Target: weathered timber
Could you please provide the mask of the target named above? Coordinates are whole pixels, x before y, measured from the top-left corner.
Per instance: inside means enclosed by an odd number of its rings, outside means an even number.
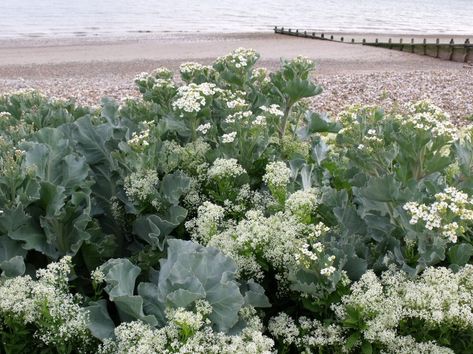
[[[315,31],[309,35],[306,30],[302,32],[297,29],[294,31],[291,29],[286,30],[282,27],[274,26],[274,32],[278,34],[287,35],[322,40],[328,40],[342,43],[359,44],[408,52],[416,54],[424,55],[446,60],[465,62],[473,61],[472,49],[473,45],[471,44],[470,39],[466,39],[463,43],[455,43],[453,37],[449,43],[440,43],[440,39],[436,38],[435,43],[428,43],[425,37],[421,43],[416,43],[413,37],[409,41],[404,41],[402,37],[397,44],[390,37],[387,42],[382,42],[377,37],[373,43],[363,38],[361,42],[357,42],[354,38],[347,42],[343,36],[337,38],[332,35],[328,36],[325,32],[318,35]]]

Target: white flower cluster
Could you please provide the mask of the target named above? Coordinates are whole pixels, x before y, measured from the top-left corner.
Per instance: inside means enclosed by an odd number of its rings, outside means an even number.
[[[199,72],[201,72],[205,70],[209,70],[213,69],[209,66],[206,66],[196,62],[188,62],[180,65],[179,69],[181,74],[194,75]]]
[[[433,341],[420,343],[410,336],[402,336],[397,333],[400,323],[410,320],[422,320],[427,328],[455,331],[473,328],[473,265],[467,265],[456,273],[446,268],[427,268],[422,275],[414,279],[409,278],[405,273],[392,270],[385,273],[379,279],[371,270],[364,274],[360,280],[351,287],[351,293],[343,297],[340,305],[333,305],[333,309],[341,322],[347,315],[347,308],[356,309],[360,312],[360,320],[366,327],[363,331],[363,336],[367,341],[380,343],[384,346],[387,353],[449,353],[454,354],[452,350],[440,346]]]
[[[100,268],[100,267],[91,272],[91,279],[95,284],[96,285],[102,284],[105,280],[105,275],[101,269]]]
[[[333,265],[336,258],[334,255],[327,255],[325,252],[325,247],[319,240],[322,235],[330,230],[325,224],[320,222],[313,227],[311,237],[301,246],[294,256],[297,263],[304,268],[314,268],[313,265],[322,276],[329,277],[335,273],[336,269]]]
[[[280,106],[276,104],[271,104],[269,107],[265,106],[260,106],[259,109],[266,113],[273,116],[280,117],[284,116],[284,114],[282,110],[281,112]]]
[[[265,68],[254,68],[252,72],[252,76],[255,81],[256,86],[260,86],[265,85],[270,83],[271,81],[268,70]]]
[[[309,58],[305,56],[299,55],[291,60],[291,64],[292,63],[303,66],[310,67],[314,65],[314,61]]]
[[[191,234],[194,241],[204,244],[207,244],[213,236],[217,234],[220,226],[224,218],[225,214],[225,209],[218,205],[212,203],[206,200],[202,205],[198,207],[197,212],[197,217],[192,220],[188,221],[185,225]]]
[[[131,139],[128,140],[128,145],[136,149],[141,149],[147,146],[149,146],[149,142],[150,130],[151,129],[147,128],[142,131],[138,133],[133,131]]]
[[[225,56],[217,58],[215,63],[218,64],[224,63],[232,66],[238,69],[245,68],[250,64],[254,63],[259,57],[256,51],[252,49],[238,48],[231,53]]]
[[[191,84],[182,86],[178,88],[177,98],[172,104],[173,108],[184,112],[191,113],[198,113],[202,108],[206,106],[208,98],[212,96],[216,93],[216,85],[212,83],[205,83],[199,84],[191,83]]]
[[[272,340],[262,334],[263,326],[257,317],[247,320],[248,325],[237,335],[227,335],[223,333],[214,331],[200,317],[204,316],[189,313],[189,311],[179,310],[170,316],[169,324],[159,329],[155,329],[140,321],[123,323],[115,329],[115,339],[106,340],[99,350],[99,354],[229,354],[273,354],[272,348],[274,344]]]
[[[34,280],[29,276],[18,277],[4,280],[0,284],[0,318],[6,317],[23,325],[34,325],[37,329],[35,336],[47,345],[62,347],[77,345],[82,346],[88,345],[92,339],[87,326],[88,316],[86,312],[78,303],[78,299],[68,292],[68,277],[72,266],[71,257],[67,256],[56,263],[49,264],[46,269],[38,270],[37,274],[38,280]]]
[[[429,132],[431,132],[434,137],[445,137],[453,140],[457,140],[458,136],[457,134],[458,130],[453,123],[448,120],[441,120],[436,116],[429,113],[417,113],[407,117],[402,117],[402,125],[410,125],[417,129]]]
[[[147,81],[149,77],[149,73],[147,72],[141,72],[135,76],[134,81],[137,83],[142,83],[147,82]]]
[[[310,222],[310,217],[312,213],[315,209],[319,203],[319,198],[317,189],[312,189],[306,190],[299,190],[291,194],[286,200],[285,205],[286,210],[295,215],[299,217],[301,221],[305,221]]]
[[[378,137],[375,129],[369,129],[367,132],[367,133],[363,138],[365,141],[373,143],[379,143],[383,142],[383,139]]]
[[[132,173],[124,179],[124,189],[127,196],[133,201],[139,202],[143,202],[148,201],[156,195],[159,182],[159,178],[157,172],[154,170],[147,169]]]
[[[266,172],[262,180],[270,186],[277,188],[285,188],[290,180],[291,174],[291,170],[287,166],[285,162],[279,161],[269,163],[266,167]]]
[[[9,112],[3,111],[1,112],[0,113],[0,120],[3,120],[10,119],[12,116]]]
[[[354,105],[340,112],[337,116],[337,120],[342,124],[343,128],[339,130],[338,134],[350,134],[361,125],[358,119],[358,116],[362,108],[358,105]]]
[[[410,114],[406,116],[402,115],[396,115],[394,118],[400,121],[401,125],[410,127],[431,133],[434,137],[444,137],[453,140],[458,140],[458,128],[452,123],[448,114],[426,101],[420,101],[410,106],[409,109]]]
[[[203,134],[203,135],[207,134],[207,133],[209,129],[210,131],[211,125],[210,123],[204,123],[206,124],[202,124],[197,127],[196,130],[197,131]]]
[[[173,72],[167,68],[165,67],[160,67],[155,69],[151,72],[151,76],[157,79],[161,78],[162,79],[170,80],[173,76]]]
[[[266,125],[266,117],[262,115],[257,115],[259,116],[256,116],[252,123],[253,123],[254,127],[255,126],[265,127]]]
[[[278,340],[283,342],[287,346],[295,346],[300,353],[318,353],[320,348],[333,347],[341,348],[345,342],[342,328],[334,324],[326,325],[315,319],[310,319],[306,317],[299,317],[297,322],[285,313],[282,313],[270,319],[268,326],[269,332]]]
[[[411,214],[410,224],[416,225],[421,221],[425,224],[425,228],[429,230],[439,230],[447,239],[456,244],[459,235],[463,234],[464,228],[462,225],[473,221],[473,198],[467,194],[458,190],[453,187],[448,187],[441,193],[437,193],[435,196],[436,201],[429,205],[412,202],[408,202],[402,208]]]
[[[281,276],[285,277],[290,266],[296,265],[295,255],[305,242],[306,235],[310,233],[311,227],[300,223],[297,218],[289,214],[281,212],[271,216],[265,217],[262,211],[251,210],[246,213],[246,218],[239,222],[234,226],[228,225],[227,229],[220,233],[205,239],[209,240],[207,245],[212,246],[217,248],[234,259],[238,266],[239,273],[250,277],[261,278],[263,275],[263,268],[257,259],[263,259],[273,267]]]
[[[207,173],[208,178],[212,179],[235,178],[247,172],[239,165],[237,160],[233,158],[227,159],[221,158],[217,158],[209,169]]]
[[[227,102],[227,106],[229,109],[236,110],[243,110],[247,108],[248,106],[248,104],[244,98],[238,97],[232,100],[228,101]]]
[[[225,123],[232,124],[236,122],[240,123],[239,124],[246,118],[248,118],[252,116],[253,112],[249,111],[240,111],[230,115],[225,119]]]
[[[193,333],[199,330],[202,326],[211,324],[211,321],[206,317],[213,312],[211,305],[207,301],[203,300],[197,300],[195,306],[197,311],[189,311],[183,308],[176,308],[178,309],[170,308],[166,309],[166,316],[169,321],[184,329]]]
[[[235,139],[237,135],[237,132],[231,132],[222,135],[222,143],[230,143],[234,142]]]
[[[153,88],[155,90],[160,91],[158,90],[169,89],[173,89],[176,87],[172,80],[158,78],[154,83]]]

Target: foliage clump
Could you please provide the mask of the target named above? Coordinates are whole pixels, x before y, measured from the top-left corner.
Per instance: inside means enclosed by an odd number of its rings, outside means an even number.
[[[473,129],[454,127],[446,113],[425,100],[389,113],[377,107],[352,106],[333,119],[311,110],[308,100],[322,91],[313,78],[314,63],[305,56],[283,61],[275,72],[255,67],[259,56],[255,51],[240,48],[208,65],[185,63],[179,68],[180,81],[166,67],[138,75],[135,82],[143,98],[123,100],[120,104],[104,98],[100,108],[77,107],[74,102],[50,99],[32,91],[0,96],[0,353],[340,353],[470,353],[472,349],[472,272]]]

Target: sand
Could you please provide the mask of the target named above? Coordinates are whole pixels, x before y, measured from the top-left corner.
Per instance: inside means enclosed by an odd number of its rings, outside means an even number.
[[[125,96],[136,95],[133,85],[133,79],[136,74],[162,66],[176,70],[180,63],[187,61],[209,63],[218,56],[223,55],[238,47],[253,48],[261,54],[260,66],[276,69],[281,57],[288,58],[298,55],[308,56],[317,62],[316,77],[325,88],[325,93],[313,100],[314,108],[335,114],[348,103],[384,104],[389,105],[411,101],[421,98],[429,98],[451,113],[456,120],[473,114],[473,67],[460,63],[441,60],[414,54],[358,45],[315,40],[271,34],[249,34],[171,34],[152,37],[89,39],[85,38],[67,39],[51,39],[7,40],[0,41],[0,93],[23,88],[35,88],[55,97],[74,97],[81,103],[98,104],[100,97],[105,95],[119,99]]]

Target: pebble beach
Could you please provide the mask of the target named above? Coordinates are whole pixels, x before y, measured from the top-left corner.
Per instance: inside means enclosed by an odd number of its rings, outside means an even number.
[[[313,99],[312,105],[315,110],[335,115],[345,107],[354,104],[382,105],[387,108],[422,99],[428,99],[452,115],[453,119],[460,122],[473,118],[473,65],[446,61],[413,54],[349,44],[288,37],[271,34],[242,33],[219,35],[192,35],[166,36],[149,38],[93,40],[83,39],[0,41],[0,94],[28,88],[38,90],[49,96],[60,98],[74,98],[79,104],[98,105],[102,96],[119,99],[138,95],[133,82],[134,77],[141,72],[164,66],[178,72],[179,65],[184,62],[193,61],[208,64],[217,57],[239,47],[253,48],[261,54],[259,65],[273,69],[277,68],[281,58],[289,58],[298,55],[304,55],[316,61],[318,69],[314,74],[316,79],[324,88],[324,92]]]

